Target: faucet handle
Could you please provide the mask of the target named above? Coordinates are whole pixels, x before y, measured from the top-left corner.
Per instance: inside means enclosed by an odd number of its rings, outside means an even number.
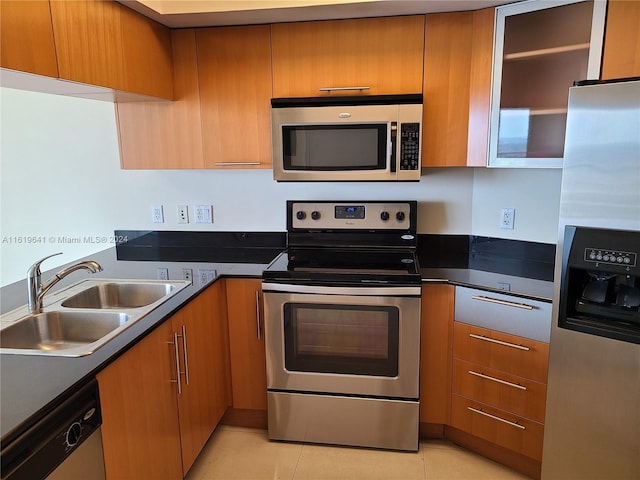
[[[34,274],[38,275],[42,272],[40,272],[40,267],[41,263],[50,258],[59,255],[60,255],[64,252],[59,252],[47,256],[43,258],[42,258],[36,262],[28,269],[28,273],[30,274]]]

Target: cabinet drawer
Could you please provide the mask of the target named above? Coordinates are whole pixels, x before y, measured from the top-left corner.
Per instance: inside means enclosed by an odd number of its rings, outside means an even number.
[[[487,367],[471,363],[458,359],[454,359],[453,384],[453,392],[480,402],[494,406],[502,410],[540,422],[544,422],[546,394],[546,384],[491,369]]]
[[[541,462],[544,426],[541,424],[503,411],[466,398],[458,395],[452,395],[452,408],[451,425],[454,427],[498,445],[517,452]]]
[[[547,380],[548,355],[549,347],[547,343],[537,341],[498,332],[454,321],[454,357],[491,368],[546,384]]]
[[[549,303],[464,287],[456,287],[455,308],[455,320],[457,321],[548,343],[550,336],[552,303]]]

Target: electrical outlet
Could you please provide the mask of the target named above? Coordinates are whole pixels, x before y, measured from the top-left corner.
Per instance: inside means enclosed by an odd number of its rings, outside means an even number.
[[[163,267],[159,267],[158,269],[157,267],[157,279],[160,280],[169,280],[168,268]]]
[[[183,280],[189,281],[192,285],[193,283],[193,270],[189,268],[183,268],[182,271],[182,276]]]
[[[194,205],[194,211],[195,223],[212,223],[212,209],[211,205]]]
[[[515,208],[501,208],[500,224],[500,228],[513,230],[514,226]]]
[[[163,209],[162,205],[153,205],[152,208],[152,222],[155,223],[164,223],[164,220]]]
[[[178,205],[177,208],[177,220],[179,224],[185,224],[189,223],[188,210],[188,206],[186,205]]]
[[[216,275],[216,270],[214,269],[198,269],[199,286],[203,286],[211,282],[215,279]]]

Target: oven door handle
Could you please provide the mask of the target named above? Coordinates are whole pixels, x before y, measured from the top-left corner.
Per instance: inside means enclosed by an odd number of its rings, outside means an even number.
[[[421,288],[419,285],[415,286],[378,286],[356,287],[334,287],[328,286],[306,285],[271,283],[263,283],[262,288],[263,292],[271,291],[274,292],[318,294],[360,296],[378,296],[382,295],[391,296],[421,296]]]

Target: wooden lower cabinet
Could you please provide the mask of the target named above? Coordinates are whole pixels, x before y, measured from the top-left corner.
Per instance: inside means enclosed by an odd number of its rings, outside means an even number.
[[[452,395],[452,426],[480,438],[538,461],[542,459],[543,424],[521,417],[517,416],[485,404],[457,395]]]
[[[548,361],[548,343],[475,326],[456,321],[454,325],[453,348],[453,369],[451,415],[449,425],[455,429],[452,433],[447,431],[446,436],[454,441],[534,477],[539,479],[542,456]]]
[[[454,295],[455,287],[444,284],[423,284],[422,289],[421,323],[420,408],[420,430],[422,436],[431,437],[442,437],[444,424],[448,423],[450,415],[451,385],[451,364],[453,336]]]
[[[166,479],[181,479],[189,469],[221,418],[230,402],[227,328],[225,310],[225,290],[223,281],[218,281],[208,288],[126,353],[98,374],[103,421],[102,430],[107,478],[111,480],[141,478]]]
[[[179,311],[171,319],[173,334],[177,339],[181,374],[181,390],[178,395],[178,411],[179,415],[183,473],[186,474],[222,417],[230,403],[228,361],[228,336],[226,320],[226,301],[224,284],[220,281],[214,284]]]
[[[103,420],[102,431],[106,475],[109,480],[144,478],[175,480],[183,477],[180,447],[180,428],[178,418],[178,401],[174,382],[176,378],[171,323],[166,322],[97,375]]]
[[[261,279],[228,278],[226,282],[227,304],[232,393],[232,408],[225,417],[225,423],[266,428],[267,395],[266,390],[266,369]]]

